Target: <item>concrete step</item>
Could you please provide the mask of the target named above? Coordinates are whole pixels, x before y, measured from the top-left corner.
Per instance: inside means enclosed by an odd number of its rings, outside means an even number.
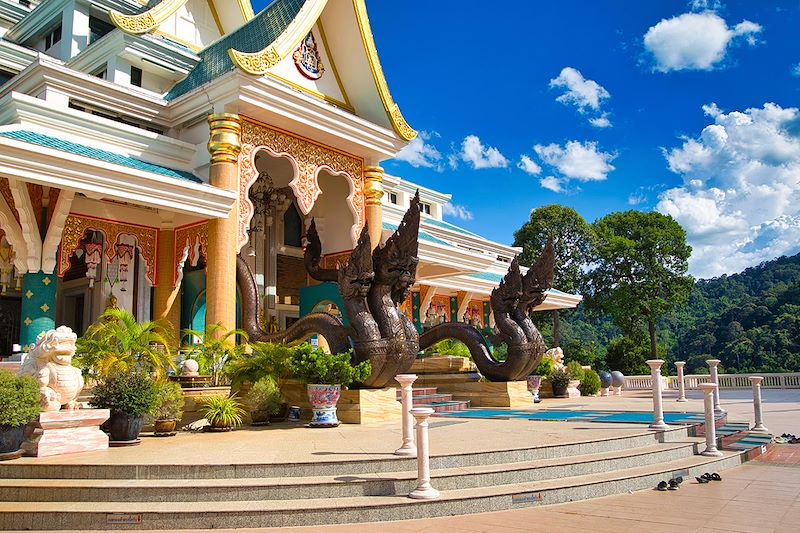
[[[419,396],[425,396],[430,395],[437,394],[437,390],[436,387],[422,387],[418,388],[412,388],[412,398],[415,398]],[[397,392],[397,400],[400,401],[402,396],[402,389],[398,387]]]
[[[70,464],[51,465],[25,459],[0,464],[0,479],[172,479],[193,480],[197,479],[290,478],[335,475],[347,476],[356,472],[361,475],[390,472],[415,471],[416,459],[389,456],[384,459],[358,459],[288,463],[256,463],[230,464],[222,461],[218,464]],[[646,432],[584,441],[457,454],[431,454],[431,469],[455,468],[459,467],[468,468],[478,466],[540,460],[636,449],[655,445],[666,442],[685,442],[689,440],[687,427],[678,426],[663,432]],[[439,423],[451,423],[451,421],[436,419],[431,422],[432,427]]]
[[[421,404],[416,407],[428,407],[433,409],[435,413],[456,412],[467,410],[470,404],[469,400],[452,400],[448,401],[436,401],[425,404]]]
[[[417,472],[411,471],[364,474],[354,472],[349,475],[282,478],[199,479],[195,480],[171,479],[152,480],[148,479],[78,479],[74,480],[0,479],[0,501],[34,502],[51,501],[72,501],[76,502],[111,501],[166,502],[298,499],[307,499],[323,493],[328,498],[340,497],[379,496],[408,493],[415,488]],[[629,450],[482,466],[445,468],[432,471],[432,482],[440,491],[543,480],[611,471],[642,465],[663,463],[693,456],[698,443],[694,441],[662,444]]]
[[[719,459],[697,456],[597,473],[477,487],[466,487],[442,490],[439,499],[426,501],[409,499],[406,495],[337,497],[279,500],[259,500],[144,502],[135,501],[33,502],[0,502],[0,523],[8,529],[69,529],[86,531],[109,528],[110,523],[116,529],[205,529],[251,527],[278,527],[394,520],[505,510],[525,506],[559,503],[654,487],[660,481],[680,474],[689,479],[706,471],[718,471],[741,464],[741,453],[725,452]],[[434,478],[434,486],[443,480]]]
[[[413,397],[413,406],[417,406],[430,403],[437,402],[451,401],[453,399],[452,394],[438,393],[435,394],[421,395]]]

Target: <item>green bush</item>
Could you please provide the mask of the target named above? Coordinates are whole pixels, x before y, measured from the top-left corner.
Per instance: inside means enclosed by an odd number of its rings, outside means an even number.
[[[114,412],[126,413],[134,417],[141,417],[151,413],[158,403],[156,384],[149,374],[139,371],[125,373],[114,373],[99,381],[93,391],[93,397],[90,403],[95,408],[107,408]]]
[[[181,387],[177,382],[168,382],[156,383],[156,390],[157,402],[152,412],[153,416],[156,420],[179,420],[182,418],[185,401]]]
[[[254,383],[267,376],[280,380],[291,377],[292,373],[291,363],[293,354],[299,347],[291,347],[287,345],[261,342],[251,344],[252,354],[243,356],[228,363],[225,373],[230,380],[231,386],[235,388],[245,382]]]
[[[281,395],[280,390],[274,379],[269,376],[265,376],[254,383],[246,398],[246,404],[252,412],[266,413],[267,415],[271,416],[277,413],[281,404]]]
[[[596,394],[600,390],[601,382],[598,373],[591,369],[589,369],[584,371],[584,376],[581,381],[580,388],[581,395],[590,396]]]
[[[570,361],[566,366],[569,374],[572,380],[583,380],[585,372],[581,365],[578,361]]]
[[[214,396],[204,399],[201,411],[202,414],[214,428],[231,428],[241,425],[245,413],[235,396],[228,397],[224,396]]]
[[[363,382],[368,378],[371,372],[371,366],[369,362],[365,361],[355,366],[351,366],[352,351],[339,354],[327,354],[321,349],[312,349],[309,344],[305,343],[296,348],[292,354],[291,365],[295,377],[308,384],[339,384],[346,387],[353,382]]]
[[[555,366],[555,362],[551,359],[547,357],[542,357],[542,358],[533,372],[532,375],[537,375],[545,377],[549,377],[553,373]]]
[[[445,339],[430,347],[427,351],[431,353],[431,355],[448,356],[454,356],[466,358],[471,358],[471,355],[466,345],[459,341],[452,339]]]
[[[32,377],[26,376],[18,376],[6,370],[0,370],[0,426],[6,426],[17,427],[25,425],[36,418],[40,412],[40,405],[41,397],[38,385]]]

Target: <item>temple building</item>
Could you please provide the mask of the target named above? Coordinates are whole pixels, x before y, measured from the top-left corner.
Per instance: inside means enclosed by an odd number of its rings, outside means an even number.
[[[0,0],[0,355],[11,353],[13,344],[29,345],[41,331],[63,323],[82,333],[110,303],[131,311],[140,321],[166,317],[176,329],[219,323],[229,330],[237,325],[236,255],[246,256],[263,296],[263,322],[282,328],[312,309],[336,307],[336,300],[307,277],[303,267],[304,232],[313,217],[322,240],[325,265],[334,267],[350,251],[367,220],[373,246],[393,232],[417,189],[421,190],[422,214],[417,285],[404,307],[419,329],[443,321],[468,321],[482,328],[492,327],[488,299],[518,249],[492,242],[442,220],[442,208],[449,196],[384,173],[380,163],[391,158],[416,136],[390,95],[373,40],[364,0],[275,0],[256,15],[248,0]],[[542,308],[575,307],[581,297],[551,290]]]

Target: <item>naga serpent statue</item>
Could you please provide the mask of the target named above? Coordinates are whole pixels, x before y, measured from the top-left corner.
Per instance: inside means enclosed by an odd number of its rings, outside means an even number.
[[[420,209],[418,192],[396,231],[373,252],[366,224],[346,264],[335,269],[320,268],[322,246],[313,219],[307,231],[308,244],[304,256],[305,267],[311,277],[317,280],[337,282],[344,302],[344,311],[350,323],[346,327],[340,318],[328,313],[311,313],[301,318],[285,331],[269,335],[257,322],[258,288],[246,261],[239,255],[237,265],[237,281],[241,295],[243,328],[253,341],[283,343],[291,343],[318,334],[326,339],[332,352],[339,353],[353,349],[353,363],[371,361],[372,373],[362,386],[378,388],[388,386],[396,375],[409,370],[418,352],[445,338],[456,339],[466,344],[481,373],[491,381],[506,381],[524,378],[538,363],[545,349],[542,339],[527,314],[527,308],[540,304],[552,282],[553,253],[549,243],[539,262],[522,278],[515,258],[502,284],[492,292],[491,300],[496,322],[500,331],[495,340],[508,344],[508,358],[501,364],[492,358],[487,342],[479,331],[465,324],[447,323],[434,327],[420,337],[413,323],[399,308],[406,299],[416,279]]]

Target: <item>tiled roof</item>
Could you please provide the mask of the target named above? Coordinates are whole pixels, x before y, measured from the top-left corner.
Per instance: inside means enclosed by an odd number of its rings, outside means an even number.
[[[479,279],[486,281],[494,282],[499,284],[502,279],[503,279],[504,275],[486,272],[481,272],[479,273],[468,274],[468,277]]]
[[[268,7],[251,20],[236,30],[214,42],[198,54],[201,59],[197,66],[180,82],[173,87],[164,98],[172,100],[225,74],[235,68],[227,50],[232,48],[244,53],[254,53],[263,49],[275,40],[296,17],[305,0],[274,0]]]
[[[118,154],[34,132],[25,130],[0,131],[0,137],[5,137],[57,150],[87,157],[95,160],[102,161],[152,173],[159,174],[163,176],[198,183],[202,183],[201,179],[189,172],[169,168],[142,161]]]
[[[452,247],[452,245],[425,232],[421,231],[418,234],[420,240],[424,240],[445,246],[449,246]],[[383,224],[383,229],[394,232],[398,227],[397,225],[385,222]]]
[[[424,226],[425,224],[434,226],[450,230],[456,232],[472,236],[480,236],[472,232],[445,221],[436,219],[428,218],[423,218],[422,222]]]

